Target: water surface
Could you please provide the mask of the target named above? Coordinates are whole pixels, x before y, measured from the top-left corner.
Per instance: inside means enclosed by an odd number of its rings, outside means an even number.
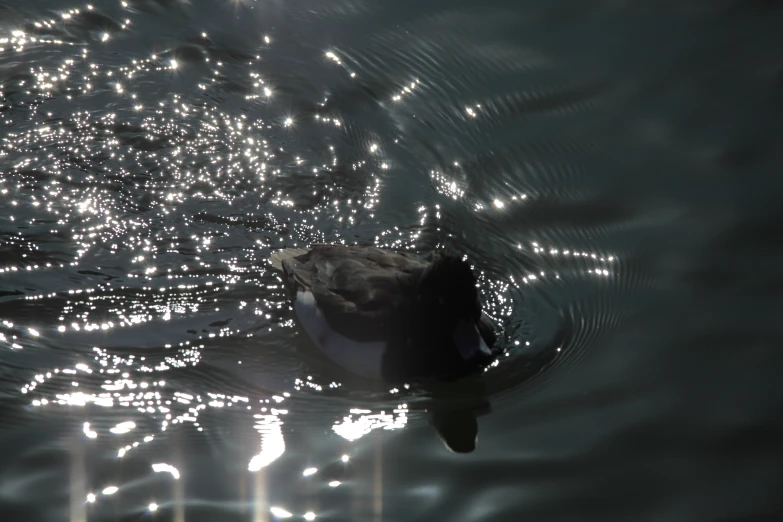
[[[277,518],[347,520],[726,520],[773,520],[778,509],[780,412],[779,289],[781,94],[780,11],[766,2],[654,2],[644,6],[617,2],[368,2],[146,0],[87,4],[48,1],[0,3],[0,457],[0,512],[5,520],[271,520]],[[480,274],[481,291],[506,353],[478,380],[433,390],[415,383],[392,387],[351,378],[321,358],[295,326],[279,277],[266,261],[273,250],[316,242],[373,245],[424,254],[440,249],[465,254]],[[428,411],[467,407],[479,414],[479,447],[469,455],[450,454],[428,422]]]

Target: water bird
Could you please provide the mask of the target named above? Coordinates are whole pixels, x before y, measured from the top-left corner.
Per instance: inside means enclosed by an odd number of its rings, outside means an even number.
[[[496,359],[500,351],[493,348],[496,336],[492,323],[482,311],[476,277],[467,261],[451,254],[435,254],[428,258],[373,247],[317,244],[309,248],[287,248],[273,253],[268,261],[282,273],[298,321],[317,347],[334,363],[359,376],[392,383],[420,379],[426,380],[453,381],[481,371]]]

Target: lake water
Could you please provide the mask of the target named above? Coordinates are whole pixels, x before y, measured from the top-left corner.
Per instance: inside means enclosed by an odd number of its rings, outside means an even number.
[[[199,520],[478,521],[779,521],[783,392],[780,321],[783,128],[783,13],[773,2],[468,1],[138,0],[81,3],[37,0],[0,3],[0,517],[4,521]],[[265,260],[276,249],[317,242],[374,245],[424,254],[440,249],[466,254],[477,270],[487,311],[496,323],[505,355],[476,380],[434,388],[415,383],[393,387],[351,378],[326,362],[296,327],[278,276]],[[429,419],[432,412],[466,411],[478,417],[479,444],[469,455],[449,452]]]

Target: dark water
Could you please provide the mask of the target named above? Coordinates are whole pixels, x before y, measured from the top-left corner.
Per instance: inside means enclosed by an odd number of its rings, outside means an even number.
[[[0,3],[0,511],[2,521],[171,520],[270,520],[292,514],[292,519],[506,521],[685,521],[778,520],[783,400],[780,314],[781,162],[783,154],[783,13],[773,1],[561,2],[140,0],[83,4],[46,1]],[[392,389],[349,379],[318,356],[294,325],[278,278],[265,261],[274,249],[317,241],[369,244],[424,253],[443,248],[465,253],[481,273],[482,291],[507,353],[480,381],[433,391],[415,384]],[[480,408],[478,450],[466,456],[449,453],[427,421],[427,411],[456,405]]]

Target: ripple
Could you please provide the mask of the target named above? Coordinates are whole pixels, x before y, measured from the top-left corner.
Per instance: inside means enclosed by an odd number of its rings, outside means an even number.
[[[655,224],[623,183],[612,185],[617,169],[608,155],[600,120],[620,107],[633,90],[594,71],[563,74],[563,56],[534,40],[509,43],[521,26],[533,31],[545,13],[532,10],[476,10],[446,6],[438,13],[408,18],[395,4],[373,6],[352,0],[306,8],[236,1],[194,19],[194,5],[180,2],[144,1],[66,8],[55,13],[15,11],[0,22],[0,161],[0,203],[8,210],[0,219],[0,381],[15,407],[4,408],[4,430],[28,429],[35,415],[62,444],[52,451],[42,443],[11,468],[21,489],[46,488],[61,477],[22,471],[52,457],[86,466],[78,508],[108,514],[120,499],[134,499],[127,515],[178,510],[184,504],[246,513],[255,504],[278,516],[320,516],[315,507],[253,500],[271,466],[303,457],[300,436],[313,432],[340,446],[333,456],[301,466],[317,471],[275,482],[290,491],[364,491],[349,463],[377,458],[365,443],[424,423],[440,410],[483,416],[512,392],[533,392],[586,358],[601,338],[633,317],[624,306],[655,285],[642,243]],[[282,282],[265,261],[274,249],[320,242],[371,245],[428,255],[434,251],[460,252],[475,266],[486,311],[497,328],[504,356],[480,378],[450,386],[410,383],[394,388],[352,377],[331,366],[295,327]],[[243,500],[227,505],[184,495],[180,479],[194,480],[201,459],[217,451],[234,478],[240,477]],[[370,18],[376,21],[337,38],[325,28]],[[438,495],[424,488],[416,494],[431,500]]]

